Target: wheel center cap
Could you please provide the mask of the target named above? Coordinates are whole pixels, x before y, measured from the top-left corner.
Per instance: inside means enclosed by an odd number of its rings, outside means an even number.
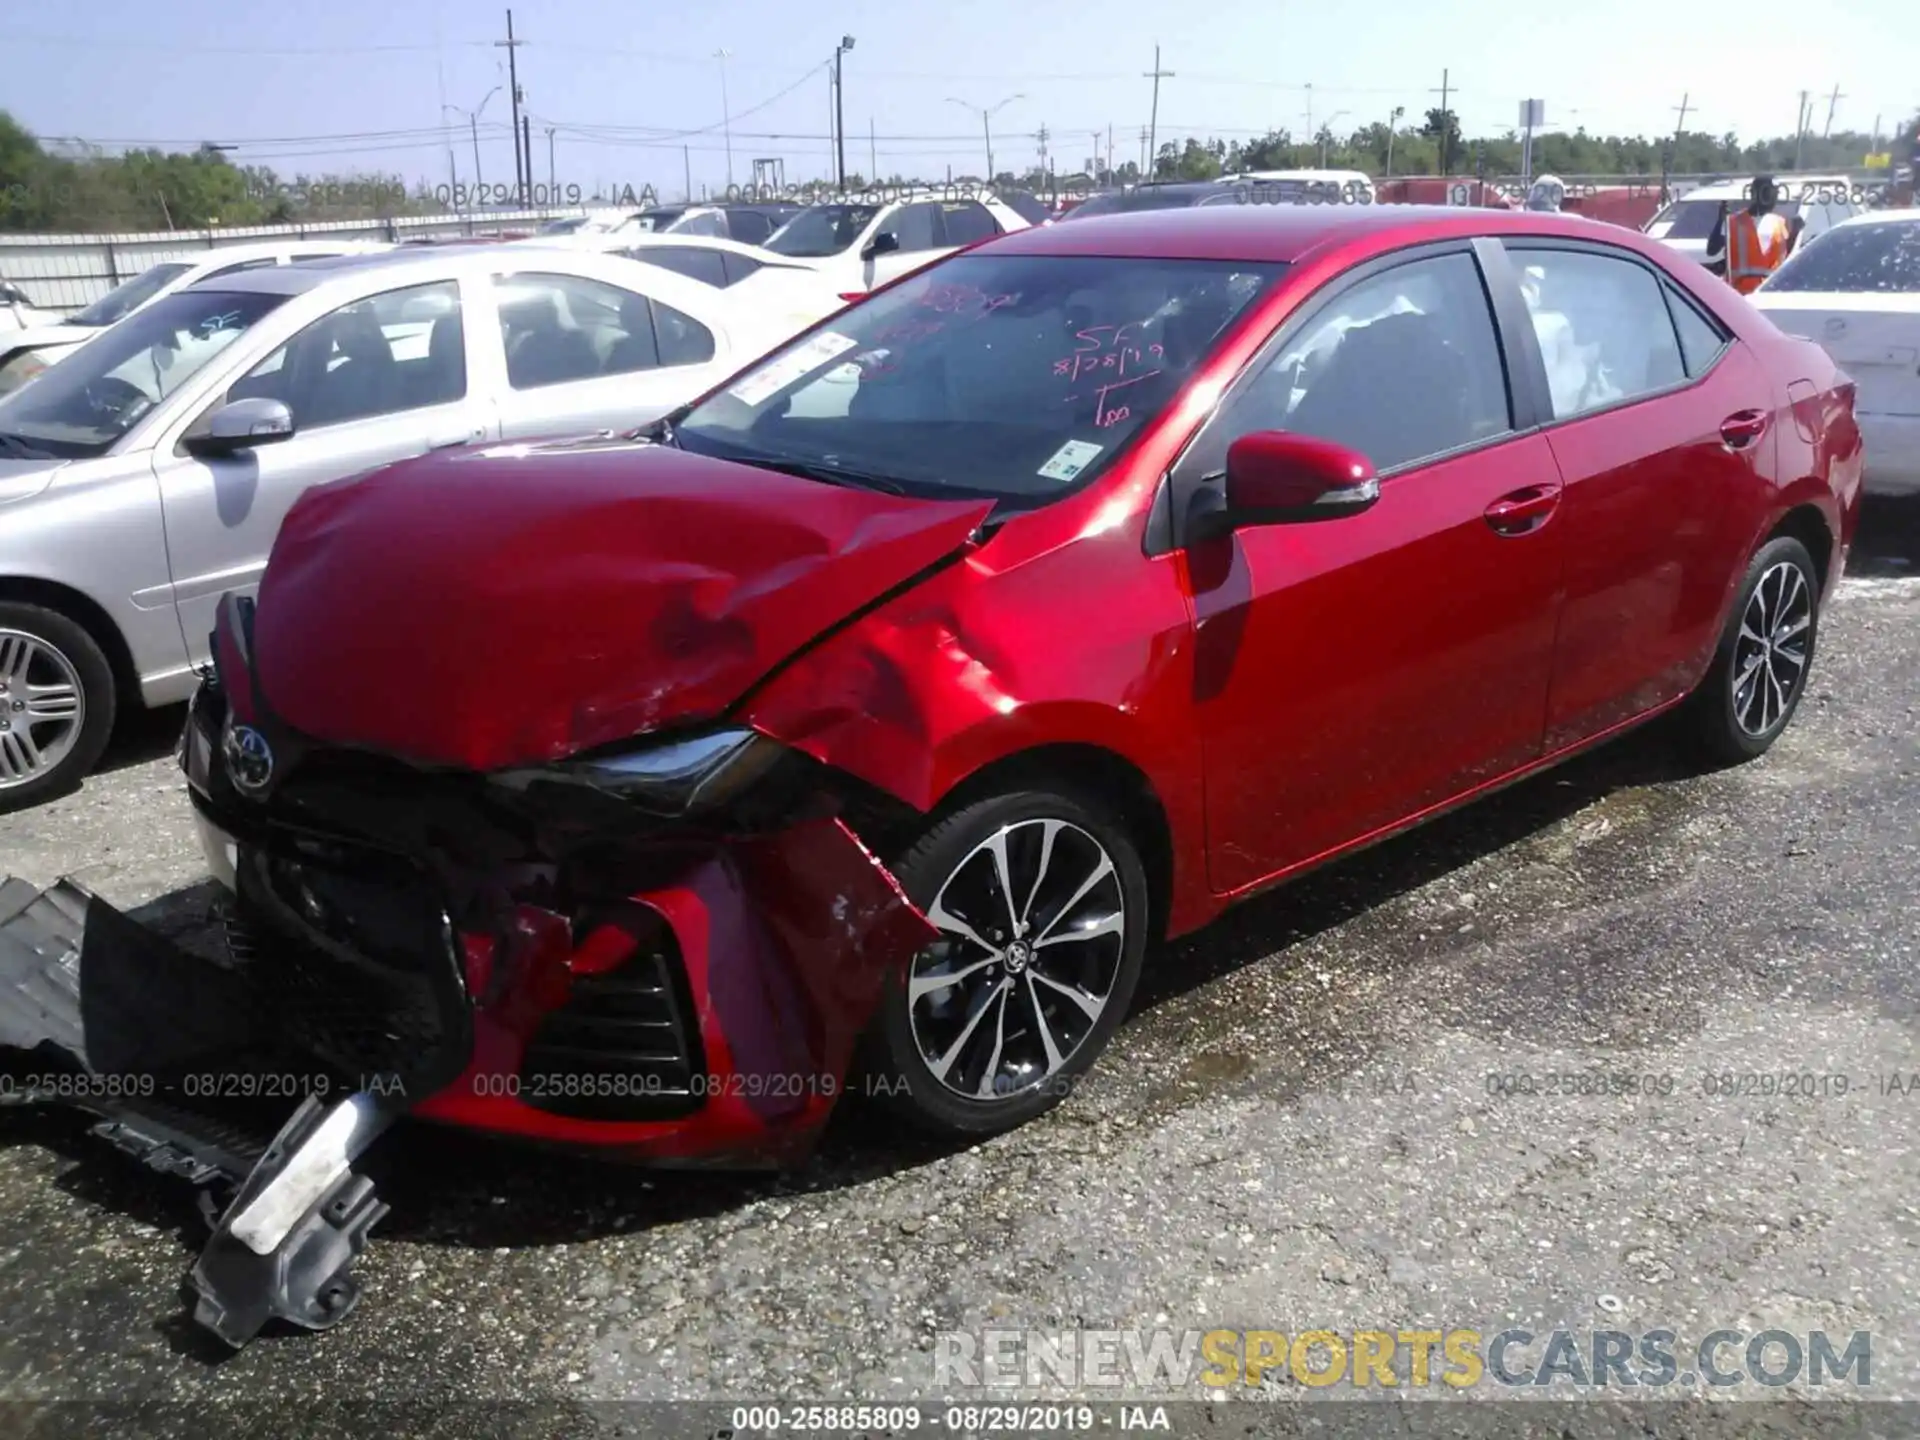
[[[1019,973],[1026,968],[1032,958],[1032,948],[1029,942],[1022,940],[1015,940],[1008,946],[1004,957],[1007,970],[1012,973]]]

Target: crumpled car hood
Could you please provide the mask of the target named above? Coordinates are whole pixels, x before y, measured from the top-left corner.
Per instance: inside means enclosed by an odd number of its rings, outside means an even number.
[[[651,444],[515,445],[442,452],[306,492],[285,518],[260,587],[251,659],[263,697],[282,722],[320,741],[475,771],[548,761],[661,727],[713,717],[819,633],[960,549],[991,509],[986,501],[927,501],[839,487]]]

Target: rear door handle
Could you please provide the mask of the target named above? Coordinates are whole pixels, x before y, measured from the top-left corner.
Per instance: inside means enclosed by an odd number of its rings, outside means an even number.
[[[1553,513],[1560,501],[1562,491],[1559,485],[1536,485],[1512,492],[1489,505],[1484,512],[1486,521],[1497,533],[1510,536],[1527,534],[1539,529]]]
[[[1729,450],[1738,451],[1749,448],[1760,439],[1767,429],[1769,418],[1767,412],[1762,410],[1744,410],[1729,416],[1721,423],[1720,432],[1723,442]]]
[[[476,425],[469,429],[457,432],[446,433],[430,438],[429,449],[451,448],[477,442],[486,438],[486,430],[484,426]]]

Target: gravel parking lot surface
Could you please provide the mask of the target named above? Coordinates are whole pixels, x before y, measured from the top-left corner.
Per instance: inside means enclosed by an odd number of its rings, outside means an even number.
[[[59,1115],[0,1114],[0,1400],[195,1401],[208,1425],[228,1409],[358,1399],[879,1399],[930,1394],[935,1333],[988,1327],[1381,1328],[1675,1329],[1683,1349],[1713,1329],[1871,1332],[1875,1396],[1920,1398],[1920,1096],[1883,1088],[1884,1076],[1920,1077],[1920,506],[1880,505],[1822,635],[1812,688],[1786,738],[1760,763],[1703,777],[1684,772],[1657,731],[1639,735],[1255,903],[1155,958],[1140,1005],[1091,1082],[1042,1122],[969,1150],[928,1150],[850,1118],[806,1171],[777,1180],[669,1175],[587,1165],[419,1129],[389,1139],[373,1168],[393,1209],[360,1265],[362,1308],[329,1335],[273,1334],[228,1359],[183,1320],[176,1289],[204,1234],[185,1186],[145,1175]],[[0,820],[0,868],[45,884],[66,873],[177,934],[203,925],[209,895],[169,745],[178,716],[159,716],[75,797]],[[1598,1070],[1674,1080],[1672,1094],[1502,1095],[1487,1079]],[[1848,1094],[1709,1096],[1704,1075],[1847,1075]],[[1830,1407],[1796,1417],[1787,1434],[1838,1422]],[[512,1430],[504,1410],[460,1433]]]

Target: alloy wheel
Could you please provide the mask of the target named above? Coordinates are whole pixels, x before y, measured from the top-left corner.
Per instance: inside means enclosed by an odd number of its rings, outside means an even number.
[[[0,790],[18,787],[40,778],[62,762],[78,743],[86,718],[85,696],[76,666],[62,651],[42,638],[18,630],[0,629]]]
[[[1037,818],[1003,826],[972,849],[948,875],[925,914],[942,936],[916,956],[907,979],[908,1016],[913,1042],[932,1077],[951,1092],[976,1102],[1002,1101],[1030,1092],[1067,1066],[1103,1018],[1118,978],[1127,941],[1125,893],[1113,859],[1093,834],[1063,819]]]
[[[1813,591],[1801,566],[1787,560],[1768,567],[1753,590],[1742,615],[1731,672],[1732,704],[1735,721],[1746,735],[1757,738],[1769,734],[1788,712],[1806,674],[1813,615]]]

